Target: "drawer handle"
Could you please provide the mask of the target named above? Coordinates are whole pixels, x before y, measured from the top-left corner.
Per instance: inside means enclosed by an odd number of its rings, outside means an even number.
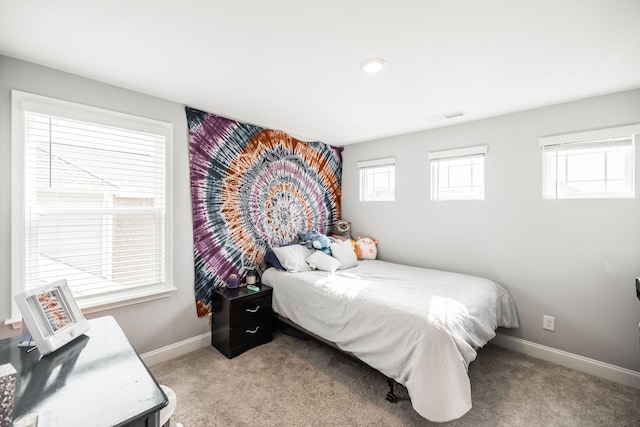
[[[260,308],[259,304],[258,306],[257,306],[253,309],[246,309],[246,312],[252,313],[256,313]]]
[[[260,326],[258,326],[253,330],[247,330],[244,332],[251,334],[255,334],[259,330]]]

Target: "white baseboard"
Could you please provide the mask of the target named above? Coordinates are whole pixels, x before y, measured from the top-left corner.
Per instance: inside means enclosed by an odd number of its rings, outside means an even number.
[[[204,334],[181,341],[140,355],[141,358],[148,367],[183,355],[201,348],[211,345],[211,333],[209,332]]]
[[[640,372],[635,371],[602,362],[553,348],[538,344],[518,338],[498,333],[491,342],[501,347],[544,360],[560,365],[632,387],[640,390]]]

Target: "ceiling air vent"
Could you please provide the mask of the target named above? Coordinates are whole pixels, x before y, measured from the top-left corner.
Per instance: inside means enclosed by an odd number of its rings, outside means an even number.
[[[439,121],[447,119],[451,119],[463,116],[465,111],[461,110],[456,110],[450,112],[433,115],[426,118],[427,121]]]

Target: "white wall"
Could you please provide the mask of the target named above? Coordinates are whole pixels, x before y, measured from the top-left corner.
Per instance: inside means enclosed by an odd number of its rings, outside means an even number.
[[[193,274],[192,225],[189,174],[188,143],[188,133],[185,114],[183,105],[83,78],[77,76],[6,57],[0,55],[0,320],[10,317],[11,285],[11,261],[10,250],[11,222],[11,136],[10,119],[11,115],[10,92],[13,89],[141,116],[172,123],[174,127],[174,170],[173,177],[174,199],[174,263],[173,284],[177,289],[171,297],[89,315],[89,318],[105,315],[113,315],[121,326],[138,352],[143,353],[198,336],[209,331],[207,318],[198,319],[195,310],[193,286]],[[0,330],[0,338],[17,333],[4,326]]]
[[[352,221],[353,232],[378,237],[379,257],[384,260],[478,275],[494,280],[507,288],[515,299],[520,317],[521,329],[500,331],[519,338],[632,370],[640,371],[639,331],[640,303],[635,297],[634,278],[640,274],[640,172],[635,175],[638,198],[631,200],[542,200],[541,155],[538,137],[640,122],[640,90],[633,90],[439,129],[347,146],[343,153],[343,218]],[[486,200],[472,202],[430,202],[428,151],[487,144],[490,149],[486,157]],[[396,156],[396,202],[359,203],[357,161]],[[542,330],[542,314],[556,316],[556,332]],[[640,147],[636,147],[636,168],[640,170]]]

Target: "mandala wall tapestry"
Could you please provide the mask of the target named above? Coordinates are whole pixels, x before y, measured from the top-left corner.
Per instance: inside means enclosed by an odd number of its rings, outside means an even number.
[[[328,235],[334,223],[340,219],[341,178],[342,168],[341,148],[317,142],[306,142],[295,139],[281,131],[265,129],[186,107],[190,139],[190,171],[194,238],[196,312],[201,316],[209,313],[212,290],[222,285],[231,274],[243,277],[261,262],[267,249],[296,241],[298,232],[315,229]]]

